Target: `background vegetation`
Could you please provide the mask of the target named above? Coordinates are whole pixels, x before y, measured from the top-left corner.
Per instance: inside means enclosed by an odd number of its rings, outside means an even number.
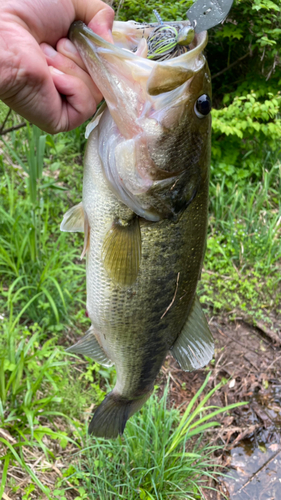
[[[166,410],[165,396],[160,406],[153,399],[128,427],[125,442],[110,445],[87,443],[84,422],[94,403],[98,403],[114,380],[114,369],[104,370],[89,359],[72,363],[61,347],[68,345],[89,326],[85,311],[85,266],[79,259],[82,244],[81,235],[59,233],[59,226],[63,213],[81,200],[83,150],[85,125],[71,132],[51,137],[29,124],[0,137],[0,276],[0,329],[0,440],[2,471],[0,498],[8,488],[15,494],[20,487],[24,498],[98,498],[113,498],[117,491],[120,498],[165,498],[165,490],[183,498],[200,498],[200,484],[196,479],[198,471],[208,470],[207,455],[203,461],[203,452],[191,448],[185,457],[185,446],[188,434],[181,435],[177,450],[171,456],[171,444],[176,437],[181,418],[176,410]],[[210,218],[208,244],[200,289],[201,299],[211,313],[250,314],[254,321],[262,318],[266,321],[280,313],[281,211],[281,91],[281,0],[237,0],[225,24],[210,30],[207,55],[213,78],[213,136],[210,197]],[[119,20],[154,21],[152,10],[156,8],[164,20],[183,19],[190,3],[182,0],[175,2],[140,0],[124,0],[119,7]],[[154,442],[158,434],[162,436],[161,419],[156,419],[162,412],[168,424],[163,441],[155,443],[149,471],[141,461],[145,437]],[[0,132],[26,122],[11,112]],[[28,477],[22,485],[7,474],[11,467],[19,467],[23,478]],[[0,127],[7,115],[8,109],[0,103]],[[82,449],[84,453],[70,465],[70,456]],[[100,477],[95,494],[90,477]],[[110,464],[110,477],[103,475],[104,463]],[[201,409],[198,419],[198,428],[205,412]],[[160,476],[163,463],[168,474]],[[183,469],[188,481],[178,474]],[[174,483],[179,485],[178,491],[172,490]],[[126,464],[119,475],[123,458]]]

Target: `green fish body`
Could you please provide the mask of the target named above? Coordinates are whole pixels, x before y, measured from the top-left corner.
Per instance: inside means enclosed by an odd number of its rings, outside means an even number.
[[[192,370],[206,365],[213,355],[213,340],[196,294],[196,288],[201,272],[206,242],[211,128],[211,119],[206,106],[206,97],[211,95],[210,73],[202,51],[208,41],[206,32],[196,35],[188,53],[162,63],[146,59],[147,47],[143,33],[135,23],[115,23],[113,33],[116,45],[110,45],[78,21],[71,29],[70,37],[78,49],[92,77],[104,96],[106,103],[92,123],[85,156],[82,203],[67,212],[61,226],[62,231],[85,231],[84,252],[87,256],[87,309],[92,325],[86,336],[68,350],[90,356],[106,366],[115,364],[118,382],[95,412],[89,430],[95,436],[113,438],[123,433],[127,419],[141,407],[151,394],[158,373],[169,350],[174,355],[184,370]],[[134,45],[138,45],[136,54],[131,52]],[[205,108],[198,101],[203,96]]]

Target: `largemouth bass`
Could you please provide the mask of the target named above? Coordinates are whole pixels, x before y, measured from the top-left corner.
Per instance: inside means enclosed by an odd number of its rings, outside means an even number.
[[[67,212],[60,228],[65,231],[85,231],[84,251],[87,262],[87,311],[92,324],[88,334],[68,350],[89,356],[105,366],[115,364],[117,375],[116,385],[96,410],[89,427],[89,433],[111,439],[123,433],[126,422],[145,402],[152,393],[156,377],[169,350],[184,370],[192,370],[207,365],[213,354],[213,340],[196,294],[197,283],[200,277],[206,241],[211,128],[211,80],[206,60],[202,52],[207,43],[207,32],[196,34],[186,53],[172,59],[159,62],[147,58],[147,39],[154,25],[141,26],[132,22],[125,23],[115,22],[113,30],[115,46],[103,40],[80,22],[75,22],[70,31],[70,37],[76,46],[91,76],[105,98],[106,105],[101,108],[92,124],[86,150],[85,159],[82,203]]]

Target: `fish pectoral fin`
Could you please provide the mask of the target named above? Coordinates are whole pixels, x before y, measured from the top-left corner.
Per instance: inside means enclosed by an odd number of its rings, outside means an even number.
[[[111,361],[100,345],[95,335],[92,326],[83,338],[78,341],[77,343],[67,349],[66,348],[66,352],[76,354],[81,354],[89,357],[93,359],[100,364],[107,367],[113,366],[114,363]]]
[[[147,91],[150,95],[154,96],[171,91],[178,87],[184,83],[192,77],[195,73],[191,69],[187,69],[183,67],[174,67],[157,64],[151,73],[147,83]]]
[[[86,127],[85,136],[86,139],[88,139],[90,134],[98,125],[103,113],[107,107],[107,105],[105,101],[99,106],[99,107],[92,119],[88,124]]]
[[[102,248],[102,257],[104,266],[110,277],[113,281],[122,286],[132,286],[136,280],[138,275],[141,257],[141,235],[139,222],[139,218],[135,216],[132,219],[124,223],[119,220],[114,222],[111,228],[107,233]]]
[[[190,371],[203,367],[211,360],[214,353],[214,341],[204,314],[197,296],[195,296],[189,316],[180,334],[171,349],[171,353],[178,362],[183,370]]]
[[[130,400],[112,392],[107,395],[95,412],[89,427],[89,433],[97,437],[101,437],[109,439],[118,437],[118,435],[122,435],[127,421],[131,416],[139,410],[151,395],[152,391],[150,391],[138,399]]]
[[[86,215],[86,211],[84,214],[84,244],[81,256],[80,257],[81,261],[82,260],[84,256],[85,256],[89,249],[90,243],[90,227],[87,214]]]
[[[73,207],[64,214],[63,219],[60,226],[60,230],[64,232],[83,232],[84,230],[84,211],[83,206],[81,201],[79,204]]]

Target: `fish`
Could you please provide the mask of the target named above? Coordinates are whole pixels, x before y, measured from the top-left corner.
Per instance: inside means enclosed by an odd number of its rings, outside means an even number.
[[[213,356],[214,348],[213,338],[196,293],[197,284],[200,278],[206,245],[211,134],[211,77],[203,51],[207,43],[207,31],[195,35],[186,52],[176,57],[159,62],[147,57],[148,52],[147,39],[156,25],[140,25],[134,22],[115,22],[113,28],[114,44],[104,41],[79,20],[71,26],[69,37],[75,45],[92,78],[106,100],[88,127],[88,139],[85,153],[82,202],[68,211],[62,220],[61,231],[84,231],[84,254],[86,258],[87,313],[92,325],[85,336],[67,350],[71,353],[87,355],[104,366],[115,365],[117,378],[115,386],[95,411],[89,426],[89,433],[96,437],[115,438],[123,433],[127,420],[142,407],[153,392],[155,380],[168,353],[172,354],[183,370],[190,371],[206,366]]]

